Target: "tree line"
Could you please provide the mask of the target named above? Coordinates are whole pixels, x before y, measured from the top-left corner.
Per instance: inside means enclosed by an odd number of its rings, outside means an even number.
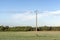
[[[36,27],[28,26],[17,26],[13,27],[5,26],[0,26],[0,31],[35,31],[36,29]],[[37,31],[60,31],[60,26],[41,26],[37,28]]]

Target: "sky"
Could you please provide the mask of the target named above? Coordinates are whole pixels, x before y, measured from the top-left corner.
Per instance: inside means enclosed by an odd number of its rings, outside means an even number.
[[[52,26],[60,26],[60,0],[0,0],[0,25],[4,25],[13,26],[35,26],[35,20],[36,22],[35,18],[36,19],[35,15],[36,17],[35,11],[38,10],[37,14],[38,12],[38,26],[45,26],[43,25]]]

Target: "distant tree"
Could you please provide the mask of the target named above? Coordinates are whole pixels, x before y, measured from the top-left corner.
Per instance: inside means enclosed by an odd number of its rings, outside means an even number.
[[[5,27],[2,27],[1,30],[4,31],[5,31]]]
[[[5,29],[5,27],[4,26],[0,26],[0,31],[4,31]]]
[[[47,30],[52,31],[52,27],[48,27],[50,28]]]
[[[9,27],[10,26],[5,26],[5,31],[8,31]]]

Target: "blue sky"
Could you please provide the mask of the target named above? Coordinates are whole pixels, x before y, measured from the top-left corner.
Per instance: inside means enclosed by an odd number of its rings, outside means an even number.
[[[4,25],[15,26],[27,26],[25,25],[31,26],[35,26],[35,12],[33,11],[38,10],[38,26],[48,25],[49,26],[60,26],[60,0],[0,0],[0,25]]]

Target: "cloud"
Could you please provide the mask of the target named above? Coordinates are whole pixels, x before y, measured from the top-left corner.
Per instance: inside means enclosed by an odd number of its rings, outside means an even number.
[[[25,20],[23,21],[31,20],[35,19],[36,15],[34,12],[30,11],[27,11],[23,13],[17,13],[13,15],[12,16],[13,19],[16,20]],[[49,17],[47,16],[52,16],[60,14],[60,10],[55,10],[57,11],[43,11],[41,14],[39,11],[38,16],[38,18],[47,17],[45,16]]]
[[[51,15],[55,15],[60,14],[60,10],[55,10],[57,11],[49,11],[45,12],[45,15],[49,15],[47,16]]]
[[[8,13],[4,14],[0,14],[1,17],[0,18],[1,22],[0,20],[1,23],[0,24],[11,25],[28,25],[35,26],[36,13],[33,11],[26,11],[19,13],[15,13],[11,14],[13,13],[9,14]],[[40,12],[39,10],[38,15],[38,25],[41,25],[39,26],[44,25],[60,25],[60,10],[55,10],[57,11],[42,11]],[[58,15],[59,15],[59,16],[58,17]],[[4,20],[5,20],[5,21],[4,22]]]
[[[55,24],[55,25],[58,25],[57,23],[59,23],[60,21],[59,22],[56,21],[60,20],[59,18],[59,16],[56,16],[60,14],[60,10],[56,10],[56,11],[42,11],[42,12],[38,12],[38,25],[54,25]],[[12,18],[16,24],[19,24],[19,25],[32,25],[35,26],[35,19],[36,19],[36,15],[35,12],[32,11],[27,11],[22,13],[17,13],[12,15]],[[57,22],[57,23],[56,23]]]
[[[29,11],[27,11],[23,13],[17,13],[13,15],[12,16],[13,19],[16,20],[25,20],[23,21],[27,20],[31,20],[35,18],[35,15],[33,15],[33,12]]]

